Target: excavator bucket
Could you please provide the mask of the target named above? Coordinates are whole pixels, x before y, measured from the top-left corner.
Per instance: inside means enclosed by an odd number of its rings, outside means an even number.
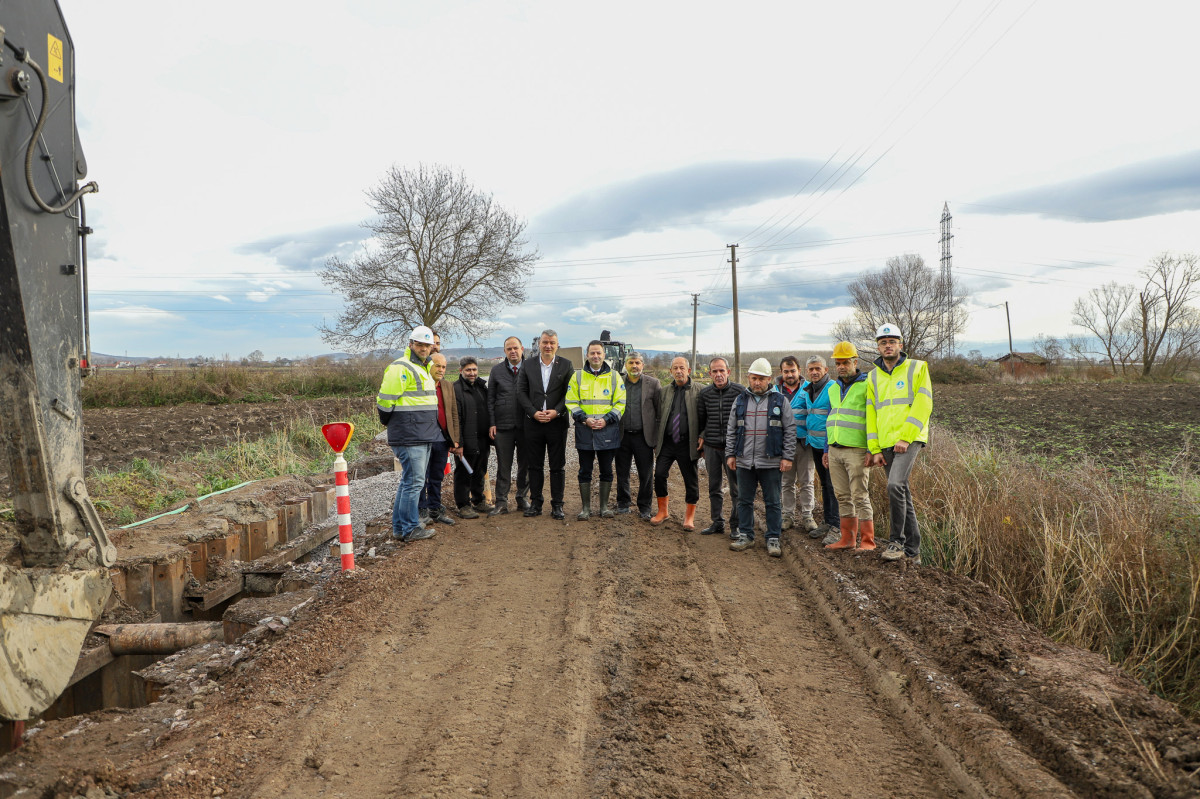
[[[100,615],[113,587],[106,569],[59,572],[44,570],[20,570],[0,565],[0,716],[13,720],[28,720],[39,715],[54,702],[66,687],[77,664],[81,647],[94,619]]]

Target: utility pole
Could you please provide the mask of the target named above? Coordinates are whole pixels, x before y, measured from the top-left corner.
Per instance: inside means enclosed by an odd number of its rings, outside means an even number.
[[[693,293],[693,340],[691,366],[691,374],[696,375],[697,346],[697,329],[698,307],[698,293]]]
[[[941,250],[939,292],[939,342],[943,357],[952,357],[954,353],[953,323],[952,319],[953,289],[951,243],[953,236],[951,232],[952,218],[946,201],[940,222],[940,244]]]
[[[734,343],[735,352],[734,357],[734,370],[732,379],[736,382],[741,381],[740,366],[740,345],[737,282],[737,259],[736,252],[738,244],[728,245],[731,253],[732,277],[732,300]]]
[[[1013,348],[1011,328],[1011,320],[1009,312],[1009,305],[1007,301],[1005,301],[1006,317],[1008,331],[1010,371],[1015,377],[1015,357],[1013,353]]]

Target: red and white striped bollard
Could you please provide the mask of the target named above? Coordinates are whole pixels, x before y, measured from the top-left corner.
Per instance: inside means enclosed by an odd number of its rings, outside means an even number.
[[[347,421],[323,425],[322,433],[337,455],[334,463],[337,519],[338,519],[341,565],[343,571],[350,571],[355,569],[347,464],[343,452],[353,434],[354,426]]]

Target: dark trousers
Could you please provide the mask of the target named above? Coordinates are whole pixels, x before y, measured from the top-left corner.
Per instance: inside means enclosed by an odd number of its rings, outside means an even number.
[[[776,468],[737,469],[739,496],[738,508],[739,532],[753,541],[754,536],[753,503],[758,487],[761,485],[765,507],[766,535],[767,539],[780,537],[782,529],[782,504],[781,499],[782,473]]]
[[[477,504],[484,501],[484,483],[489,457],[489,448],[485,447],[480,451],[464,453],[464,458],[470,465],[473,472],[469,474],[461,461],[456,460],[454,471],[454,495],[456,506],[461,507],[470,504]]]
[[[735,471],[728,468],[724,448],[711,447],[706,444],[703,451],[706,467],[710,505],[710,519],[714,522],[721,519],[723,509],[722,474],[726,477],[728,483],[731,503],[730,518],[730,528],[737,530],[738,498],[738,479]]]
[[[527,446],[526,448],[522,427],[509,430],[497,430],[494,440],[497,460],[497,472],[495,492],[497,503],[506,502],[512,479],[512,466],[514,451],[516,455],[516,499],[528,499]]]
[[[442,507],[442,487],[448,455],[449,444],[444,441],[432,444],[425,482],[418,501],[418,510],[429,510]]]
[[[836,529],[840,526],[840,517],[838,504],[828,468],[823,463],[823,451],[813,448],[814,467],[821,487],[823,522]]]
[[[528,448],[528,483],[531,505],[536,508],[541,508],[544,501],[543,491],[545,479],[544,467],[547,461],[549,466],[551,502],[553,506],[564,503],[566,443],[568,432],[567,426],[558,420],[546,423],[525,419],[525,441]]]
[[[696,461],[692,460],[691,448],[686,440],[676,443],[666,439],[663,444],[655,465],[655,493],[659,498],[668,496],[668,476],[672,463],[677,463],[685,484],[685,500],[687,504],[697,504],[699,499],[698,480]]]
[[[916,459],[924,445],[919,442],[912,442],[905,453],[897,454],[892,447],[881,450],[885,460],[885,470],[888,479],[887,486],[889,510],[890,541],[902,543],[906,556],[915,557],[920,553],[920,533],[909,483],[909,479]]]
[[[606,450],[577,450],[580,467],[577,480],[581,483],[591,483],[593,467],[594,460],[599,462],[599,482],[613,482],[613,463],[617,450],[613,449]]]
[[[630,506],[631,500],[631,464],[635,463],[639,478],[639,488],[637,496],[637,507],[640,512],[648,512],[651,508],[653,481],[652,477],[654,456],[653,449],[646,443],[643,431],[623,432],[620,448],[616,452],[616,474],[617,490],[616,499],[618,507]]]

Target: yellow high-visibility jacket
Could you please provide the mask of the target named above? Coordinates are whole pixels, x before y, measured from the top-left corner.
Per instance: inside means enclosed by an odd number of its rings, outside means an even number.
[[[933,404],[932,386],[926,362],[909,358],[902,352],[900,359],[890,373],[884,368],[882,357],[875,360],[876,368],[870,372],[867,382],[866,418],[867,448],[872,453],[878,453],[902,440],[912,442],[928,442],[928,430]]]
[[[827,447],[836,444],[841,446],[863,449],[867,448],[866,417],[866,395],[867,375],[857,372],[843,395],[841,379],[832,379],[827,391],[831,407],[827,420]]]
[[[620,420],[624,412],[626,400],[626,390],[623,378],[604,362],[599,373],[594,374],[587,368],[577,370],[569,382],[565,400],[566,409],[575,421],[575,447],[580,450],[606,450],[619,448],[621,439]],[[606,427],[597,431],[588,427],[585,423],[588,418],[604,418],[607,423]]]
[[[421,444],[442,442],[443,438],[437,419],[438,407],[435,382],[426,365],[413,355],[411,349],[406,349],[403,356],[395,360],[386,368],[380,389],[377,395],[377,411],[381,423],[388,428],[388,446],[413,446]]]

